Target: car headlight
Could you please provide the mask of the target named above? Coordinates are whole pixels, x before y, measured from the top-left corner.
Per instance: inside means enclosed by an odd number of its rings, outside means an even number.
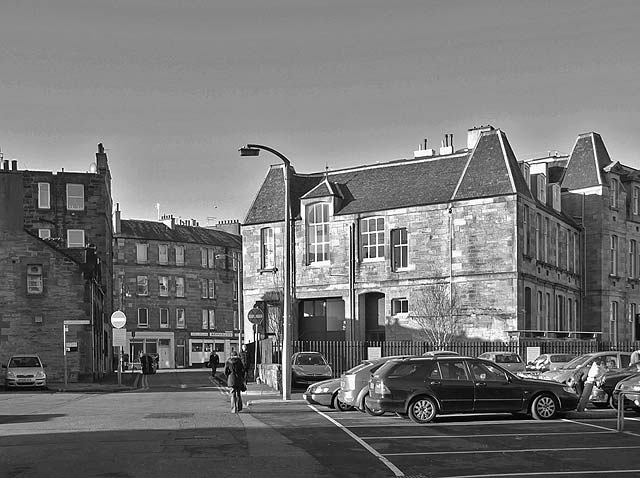
[[[617,391],[634,392],[640,392],[640,384],[637,383],[632,385],[630,384],[625,384],[621,382],[619,382],[616,386],[615,390]]]
[[[566,387],[563,387],[563,390],[568,393],[577,395],[577,394],[576,390],[572,387],[568,386],[564,386]]]
[[[330,390],[328,386],[320,386],[315,389],[315,393],[328,393]]]
[[[15,373],[11,371],[7,371],[7,378],[15,378]]]
[[[42,371],[38,371],[36,374],[36,379],[42,379],[46,378],[46,374]]]

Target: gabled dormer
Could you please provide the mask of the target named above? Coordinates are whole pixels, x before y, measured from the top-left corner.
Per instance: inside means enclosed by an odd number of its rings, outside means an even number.
[[[300,198],[302,209],[304,209],[304,206],[318,200],[330,201],[332,204],[332,213],[336,213],[342,208],[344,196],[339,185],[336,183],[329,180],[328,175],[326,175],[321,182]]]

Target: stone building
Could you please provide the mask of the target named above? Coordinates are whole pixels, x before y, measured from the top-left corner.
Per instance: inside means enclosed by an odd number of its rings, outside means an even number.
[[[469,129],[466,148],[454,151],[452,135],[446,135],[439,151],[420,147],[413,158],[303,175],[290,170],[292,246],[293,339],[306,340],[396,340],[421,338],[415,318],[420,315],[417,304],[424,291],[443,286],[453,291],[459,306],[458,336],[469,339],[506,340],[515,337],[581,337],[585,327],[583,316],[581,227],[572,214],[565,211],[557,171],[541,160],[532,164],[517,161],[504,132],[491,126]],[[242,225],[245,305],[259,304],[277,314],[282,283],[284,195],[283,164],[271,167]],[[264,332],[276,333],[267,321]]]
[[[201,228],[194,220],[182,221],[166,215],[159,222],[121,219],[121,211],[115,211],[114,257],[114,304],[127,316],[127,345],[124,352],[129,362],[136,362],[140,352],[158,354],[160,368],[178,368],[204,365],[212,350],[216,351],[222,363],[239,343],[241,304],[238,300],[238,292],[241,288],[238,275],[241,268],[241,240],[237,221],[220,224],[216,227]]]
[[[64,365],[66,360],[68,381],[98,379],[110,371],[112,364],[110,325],[112,261],[111,250],[111,178],[106,155],[101,143],[90,172],[55,172],[20,170],[16,161],[3,161],[0,173],[0,269],[3,279],[0,283],[0,358],[4,360],[13,353],[38,353],[47,367],[48,380],[64,381]],[[75,322],[64,327],[65,320]]]

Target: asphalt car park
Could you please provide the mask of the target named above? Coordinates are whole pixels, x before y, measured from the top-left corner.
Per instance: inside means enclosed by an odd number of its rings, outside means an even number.
[[[363,453],[371,453],[393,476],[467,478],[546,476],[640,476],[640,464],[637,459],[640,448],[640,417],[632,413],[628,414],[623,432],[616,431],[616,415],[614,410],[592,410],[585,414],[571,413],[562,415],[558,420],[541,421],[506,414],[452,415],[443,416],[428,425],[419,425],[395,415],[373,417],[358,411],[342,412],[310,405],[311,409],[340,429],[361,445]]]

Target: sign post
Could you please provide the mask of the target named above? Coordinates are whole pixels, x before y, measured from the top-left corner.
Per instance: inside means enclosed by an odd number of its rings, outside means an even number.
[[[263,321],[264,315],[261,309],[257,307],[253,307],[248,313],[248,320],[253,324],[254,338],[254,379],[257,383],[257,370],[258,350],[257,325]]]
[[[118,310],[113,312],[110,319],[112,325],[115,329],[119,329],[123,328],[126,323],[126,316],[123,311]],[[117,369],[118,385],[121,386],[122,384],[122,376],[121,378],[122,371],[122,351],[123,347],[120,342],[118,346],[118,371]],[[116,339],[116,331],[114,330],[114,334],[113,338]]]
[[[87,325],[91,323],[91,321],[86,319],[75,319],[73,320],[63,320],[63,350],[64,372],[64,381],[65,387],[68,383],[67,355],[67,349],[66,334],[68,331],[68,325]],[[74,342],[76,348],[77,346],[77,342]]]

